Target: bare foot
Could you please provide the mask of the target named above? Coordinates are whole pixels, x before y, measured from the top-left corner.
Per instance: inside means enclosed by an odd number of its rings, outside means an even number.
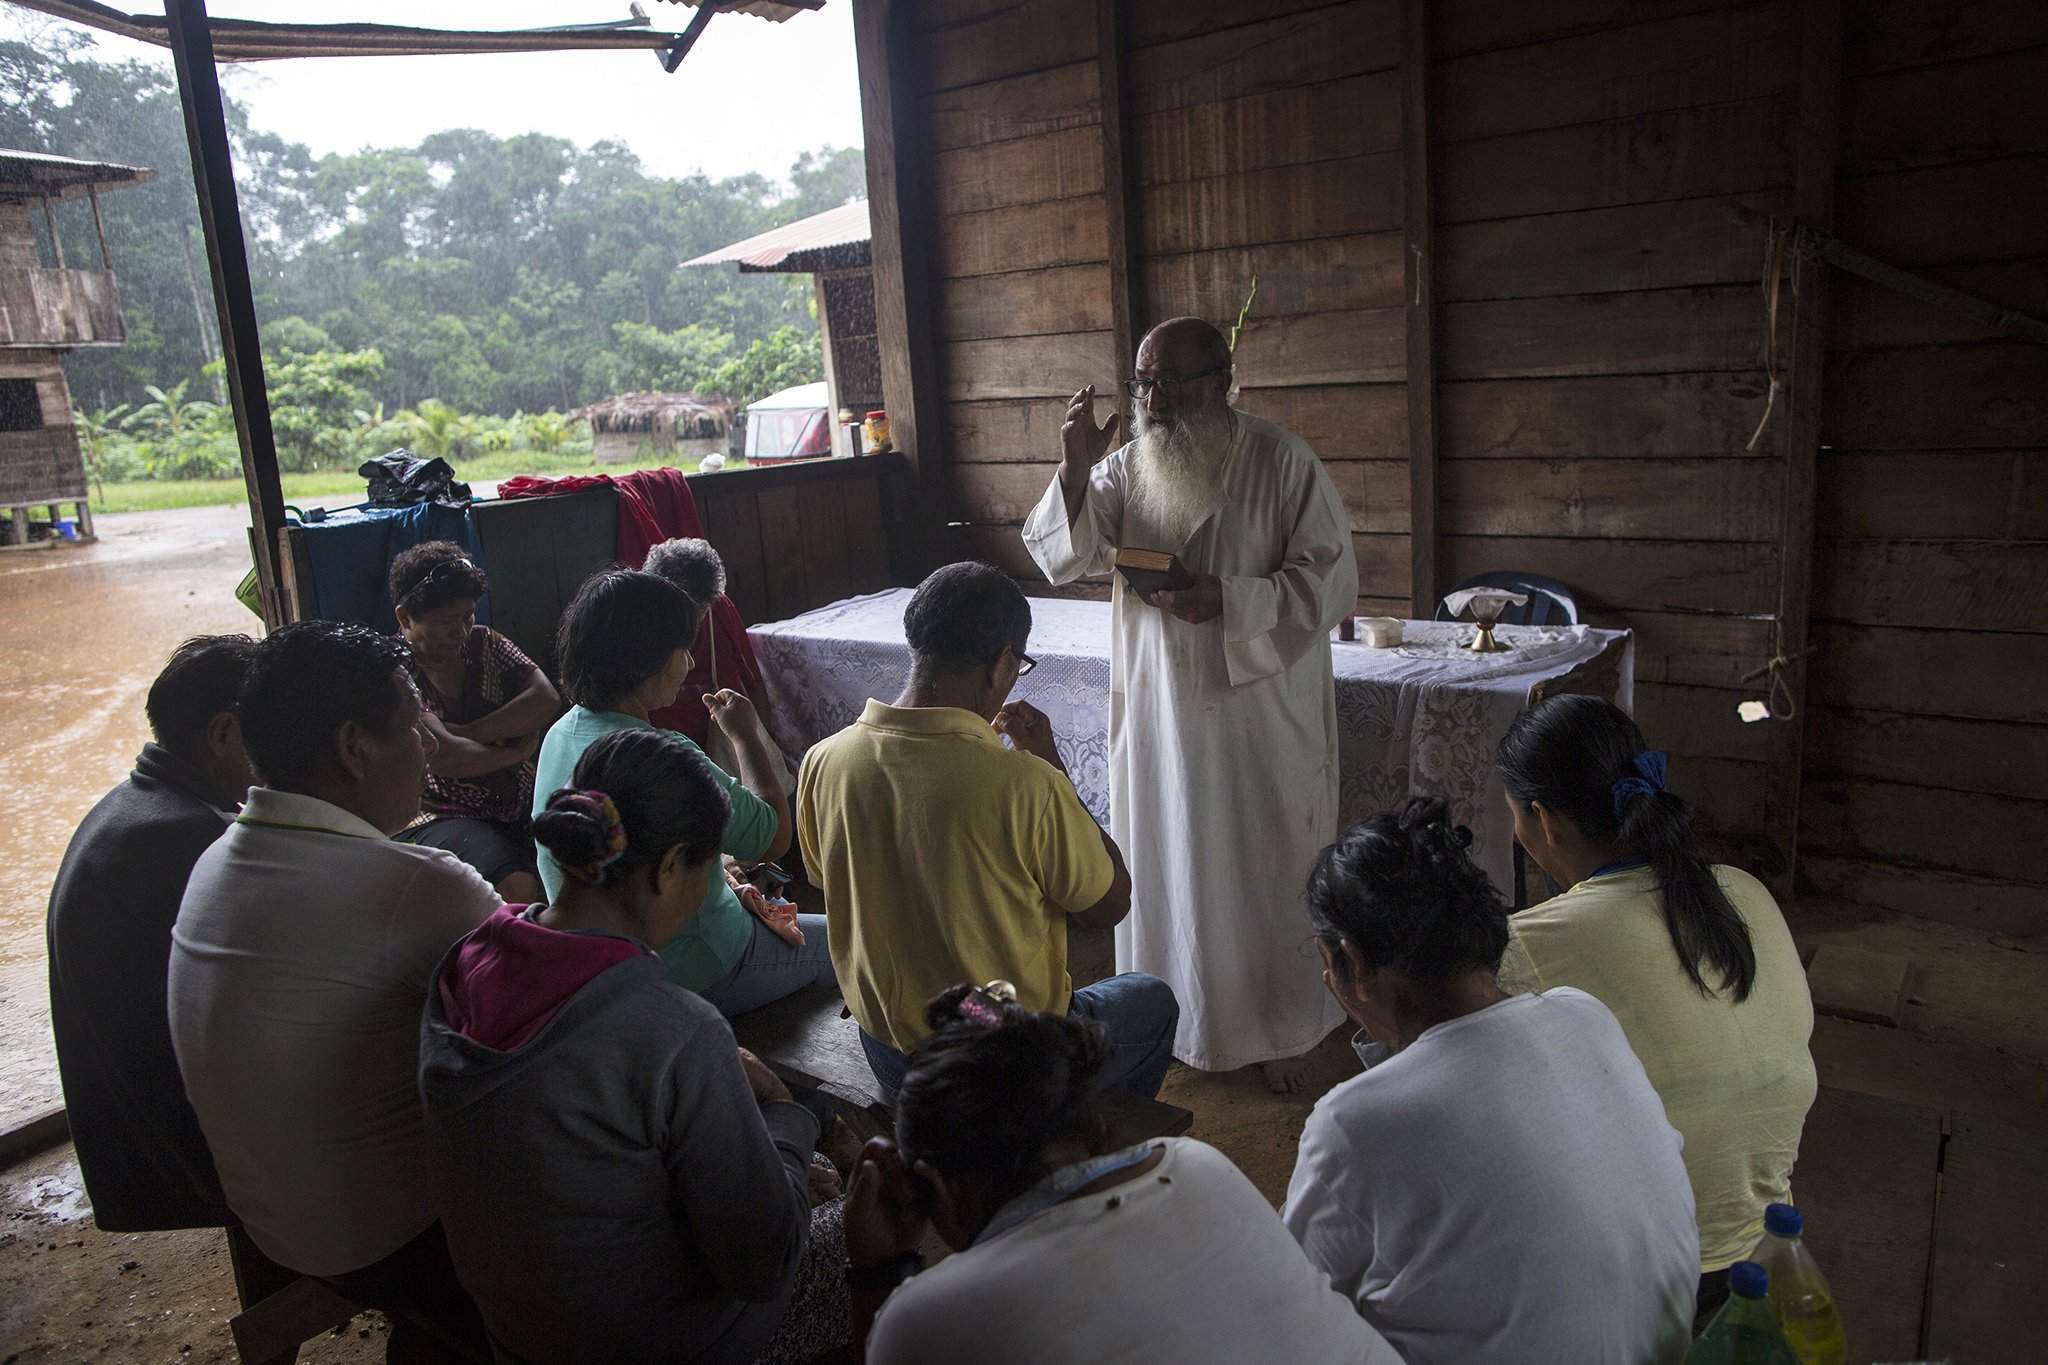
[[[1262,1079],[1269,1092],[1282,1095],[1293,1094],[1306,1087],[1309,1079],[1310,1066],[1308,1056],[1279,1059],[1258,1064]]]

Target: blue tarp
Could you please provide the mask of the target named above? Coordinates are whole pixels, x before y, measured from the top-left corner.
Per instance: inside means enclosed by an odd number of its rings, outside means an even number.
[[[400,508],[366,508],[334,513],[321,522],[306,524],[304,541],[312,572],[314,600],[308,615],[314,619],[354,622],[387,632],[395,628],[393,605],[386,586],[391,559],[409,547],[428,540],[449,540],[463,545],[488,573],[468,510],[434,503]],[[478,605],[477,620],[487,625],[489,621],[488,596]]]

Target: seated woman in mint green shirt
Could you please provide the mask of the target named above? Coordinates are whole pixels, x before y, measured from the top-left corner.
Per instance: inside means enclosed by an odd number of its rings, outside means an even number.
[[[692,665],[690,647],[697,633],[699,610],[685,593],[661,578],[635,571],[606,570],[586,581],[566,610],[557,635],[562,691],[574,705],[550,728],[538,752],[533,800],[536,817],[554,792],[568,786],[582,752],[608,733],[650,725],[649,712],[671,704]],[[824,916],[796,916],[799,943],[788,942],[746,909],[725,877],[715,877],[701,908],[675,937],[659,948],[667,979],[702,996],[728,1017],[768,1004],[814,982],[834,982]],[[743,863],[774,859],[790,847],[791,822],[777,754],[745,696],[726,690],[705,698],[707,709],[740,758],[737,778],[705,760],[731,805],[720,850]],[[564,872],[544,848],[539,851],[540,878],[551,901],[561,893]]]

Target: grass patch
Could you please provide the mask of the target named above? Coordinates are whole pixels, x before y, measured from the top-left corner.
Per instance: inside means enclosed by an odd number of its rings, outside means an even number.
[[[235,478],[157,481],[109,482],[90,499],[94,512],[103,514],[242,504],[247,498],[244,480]],[[530,452],[502,452],[460,461],[457,476],[471,483],[496,482],[521,474],[556,476],[599,473],[622,474],[630,471],[625,465],[599,465],[588,457],[537,457]],[[334,509],[363,502],[367,481],[350,470],[282,474],[283,501],[297,507],[325,506]],[[743,461],[733,460],[726,465],[727,470],[745,468]],[[694,473],[695,465],[681,466]]]

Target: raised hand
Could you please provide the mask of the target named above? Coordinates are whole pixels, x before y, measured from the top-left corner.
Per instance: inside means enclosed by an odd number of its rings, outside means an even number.
[[[702,702],[713,720],[726,735],[737,743],[740,739],[753,733],[758,726],[758,717],[752,702],[747,696],[732,689],[723,689],[717,692],[703,695]]]
[[[855,1166],[845,1206],[844,1223],[848,1262],[857,1269],[878,1266],[919,1247],[927,1220],[919,1207],[915,1182],[892,1142],[885,1138],[873,1138],[864,1146]]]
[[[992,723],[997,733],[1009,738],[1018,749],[1036,756],[1064,771],[1056,746],[1050,721],[1039,709],[1024,701],[1010,701],[1003,706]]]
[[[1083,472],[1104,458],[1117,444],[1116,437],[1122,421],[1120,413],[1112,411],[1101,428],[1094,425],[1093,406],[1096,396],[1095,386],[1091,384],[1076,394],[1070,402],[1061,431],[1063,465]]]

